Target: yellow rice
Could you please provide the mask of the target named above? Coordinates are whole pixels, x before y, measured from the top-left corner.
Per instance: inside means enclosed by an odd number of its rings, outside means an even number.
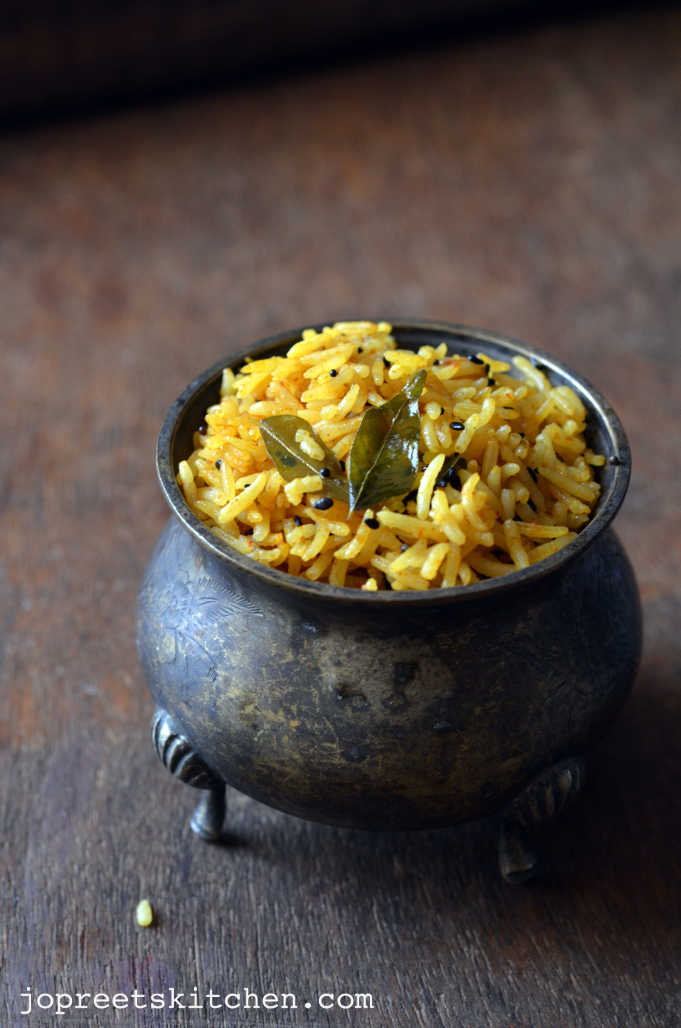
[[[315,581],[364,590],[418,590],[466,585],[530,566],[566,545],[589,519],[600,490],[593,471],[605,458],[588,450],[584,438],[586,412],[580,398],[567,386],[553,387],[544,373],[523,357],[513,357],[514,368],[479,351],[478,363],[447,352],[446,344],[422,347],[416,352],[397,348],[388,323],[344,322],[320,330],[306,330],[285,356],[249,361],[237,372],[223,371],[220,402],[207,410],[204,427],[194,435],[194,453],[178,467],[178,481],[192,510],[223,542],[271,567]],[[374,509],[349,512],[347,504],[336,499],[326,511],[313,506],[323,493],[323,479],[311,474],[286,482],[272,464],[259,431],[260,420],[277,414],[293,414],[305,420],[339,459],[346,461],[363,412],[392,398],[423,367],[428,373],[420,401],[419,471],[411,493],[383,501]],[[444,461],[452,453],[463,457],[453,483],[437,484]],[[320,458],[314,436],[301,430],[296,441],[309,456]]]

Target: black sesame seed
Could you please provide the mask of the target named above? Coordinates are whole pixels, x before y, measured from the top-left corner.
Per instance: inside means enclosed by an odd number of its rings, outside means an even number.
[[[481,365],[485,363],[482,359],[474,355],[473,356],[469,356],[467,359],[472,363]]]
[[[532,509],[532,511],[536,512],[537,510],[536,504],[534,502],[530,497],[527,502],[528,502],[528,506]]]
[[[537,469],[530,467],[527,468],[528,472],[535,483],[537,483],[538,479],[538,473]]]
[[[437,365],[438,367],[441,363],[441,361],[440,359],[436,359],[433,361],[433,365]]]
[[[329,373],[331,377],[336,377],[338,373],[339,372],[335,369],[331,369]]]
[[[359,354],[363,353],[363,349],[362,347],[358,347],[357,349],[357,353]]]
[[[456,487],[460,484],[459,482],[458,469],[456,465],[454,465],[445,471],[445,472],[437,482],[438,487],[443,488],[448,485]]]
[[[207,433],[207,426],[204,422],[199,426],[198,430],[199,434],[203,436]]]
[[[380,525],[379,521],[373,517],[368,517],[370,518],[365,518],[364,522],[369,528],[374,529],[379,529]]]
[[[222,461],[223,460],[219,459],[215,461],[215,465],[216,469],[220,469],[222,465]]]
[[[408,544],[405,542],[403,542],[400,548],[401,552],[405,552],[408,548]]]
[[[333,504],[333,500],[328,497],[324,497],[313,503],[314,508],[320,510],[328,510]]]
[[[462,431],[465,427],[461,421],[456,420],[451,422],[450,423],[450,428],[457,431]]]
[[[321,478],[329,478],[331,473],[329,468],[327,467],[322,467],[319,472]]]
[[[496,383],[494,378],[490,377],[488,377],[487,380],[489,386],[494,386]]]
[[[300,527],[302,524],[302,519],[297,515],[295,516],[294,517],[294,522],[297,527]]]
[[[522,432],[517,433],[519,434],[521,438],[525,438],[525,434],[526,433]]]
[[[442,406],[440,409],[440,413],[441,417],[443,414],[444,416],[445,410]]]

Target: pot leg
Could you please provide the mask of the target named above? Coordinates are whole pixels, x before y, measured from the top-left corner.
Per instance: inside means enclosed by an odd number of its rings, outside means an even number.
[[[226,808],[225,789],[224,783],[216,788],[203,792],[191,818],[190,825],[193,832],[202,839],[209,842],[216,841],[221,837]]]
[[[216,841],[220,838],[225,814],[225,782],[207,766],[200,755],[195,752],[170,714],[161,708],[157,708],[152,719],[152,740],[157,755],[166,768],[176,777],[187,784],[204,791],[189,824],[196,835],[207,841]]]
[[[519,884],[534,877],[538,868],[538,860],[529,839],[534,829],[553,819],[570,802],[578,795],[584,783],[585,767],[583,757],[574,757],[565,759],[547,768],[532,780],[512,799],[503,812],[499,838],[499,866],[503,879],[512,884]]]

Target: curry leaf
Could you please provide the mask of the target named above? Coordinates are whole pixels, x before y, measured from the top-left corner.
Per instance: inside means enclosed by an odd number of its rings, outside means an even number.
[[[382,500],[404,494],[411,489],[418,467],[418,447],[420,432],[418,400],[425,384],[426,370],[421,370],[413,376],[392,399],[381,405],[367,410],[363,417],[353,442],[348,461],[348,475],[350,510],[372,506]]]
[[[311,474],[316,474],[322,476],[323,492],[348,503],[348,487],[343,468],[338,458],[322,441],[308,422],[298,416],[285,414],[265,418],[260,423],[260,430],[266,449],[276,468],[286,481]],[[305,453],[295,438],[299,429],[304,429],[324,452],[324,457],[320,459],[314,458]]]

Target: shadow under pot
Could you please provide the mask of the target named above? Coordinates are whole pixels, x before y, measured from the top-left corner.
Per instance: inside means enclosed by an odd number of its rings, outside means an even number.
[[[499,864],[504,878],[517,883],[536,873],[533,832],[574,798],[584,782],[584,754],[609,726],[631,690],[641,656],[641,619],[638,592],[630,563],[610,524],[624,498],[630,475],[630,452],[618,418],[597,390],[552,357],[490,332],[432,322],[394,323],[393,333],[401,349],[447,343],[449,351],[464,354],[483,349],[491,358],[509,361],[517,354],[542,363],[552,383],[570,385],[587,408],[587,445],[608,458],[600,471],[601,494],[590,522],[560,551],[521,571],[449,590],[368,592],[312,582],[265,566],[222,543],[189,509],[176,482],[177,464],[191,453],[193,436],[208,406],[218,401],[223,361],[204,373],[183,392],[167,416],[158,440],[156,468],[172,513],[151,557],[138,598],[137,641],[141,664],[157,707],[153,722],[153,742],[161,760],[180,780],[203,790],[191,827],[203,839],[219,838],[225,813],[225,784],[290,814],[324,823],[372,830],[434,828],[492,815],[499,819]],[[228,361],[236,369],[245,358],[283,354],[301,334],[295,330],[269,340]]]

